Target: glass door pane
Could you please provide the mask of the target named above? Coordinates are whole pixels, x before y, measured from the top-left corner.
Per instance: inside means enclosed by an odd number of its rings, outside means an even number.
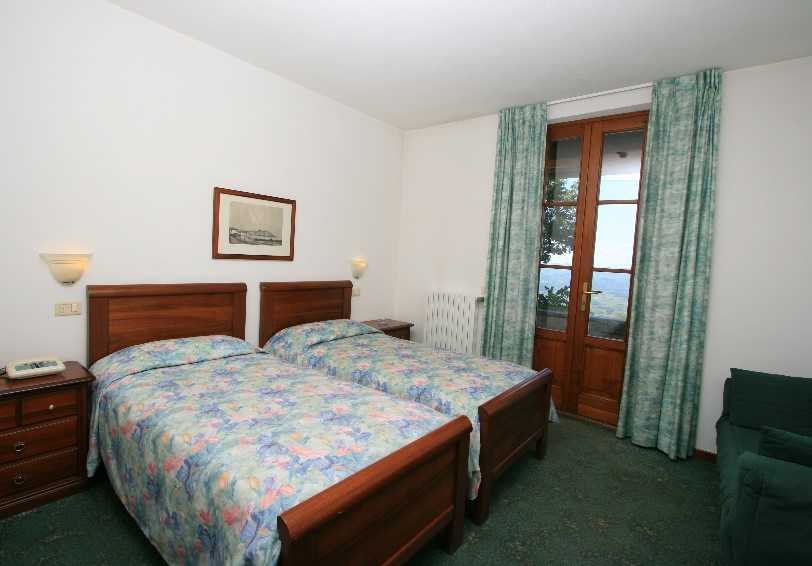
[[[592,294],[591,299],[588,326],[588,334],[594,337],[625,341],[629,291],[631,274],[607,272],[593,272],[591,287],[594,292],[599,290],[601,294]]]
[[[568,317],[571,279],[571,269],[541,268],[539,274],[539,290],[537,306],[537,326],[543,328],[562,331],[566,330]]]
[[[634,242],[637,214],[637,204],[605,204],[598,206],[598,211],[593,265],[600,268],[631,269],[634,249]]]
[[[541,263],[546,264],[572,266],[575,232],[576,216],[577,210],[575,206],[550,206],[544,208],[542,222]]]
[[[562,201],[575,202],[578,198],[581,158],[581,137],[576,137],[571,139],[555,140],[549,141],[545,162],[544,201]]]
[[[604,134],[604,141],[599,193],[599,200],[634,200],[638,198],[639,191],[644,134],[642,130],[630,131]]]

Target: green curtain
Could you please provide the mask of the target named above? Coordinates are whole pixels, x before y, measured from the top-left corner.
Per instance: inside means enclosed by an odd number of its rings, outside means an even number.
[[[510,361],[527,366],[532,366],[536,305],[538,290],[541,213],[541,196],[547,120],[547,104],[536,104],[500,110],[490,229],[486,285],[483,354],[488,357]]]
[[[721,73],[717,68],[693,74],[659,81],[654,84],[646,146],[644,183],[638,232],[636,268],[625,375],[617,432],[619,438],[630,437],[633,443],[647,447],[656,447],[673,459],[689,457],[694,451],[705,337],[719,130]]]

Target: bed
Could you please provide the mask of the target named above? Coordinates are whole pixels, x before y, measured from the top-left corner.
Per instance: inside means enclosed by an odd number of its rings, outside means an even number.
[[[153,285],[89,286],[89,361],[96,376],[88,470],[92,474],[102,460],[118,497],[168,563],[255,564],[397,564],[405,561],[430,538],[441,533],[446,551],[453,552],[462,541],[468,444],[471,425],[466,418],[437,418],[433,410],[415,411],[415,406],[352,384],[340,384],[319,373],[291,366],[244,342],[245,284]]]
[[[396,396],[425,404],[446,414],[466,414],[474,424],[469,463],[469,505],[473,521],[479,525],[487,519],[494,482],[515,460],[531,449],[539,460],[545,455],[552,375],[549,369],[538,372],[513,364],[436,350],[424,345],[387,336],[371,328],[357,330],[364,325],[350,321],[352,284],[348,281],[320,282],[266,282],[260,284],[260,345],[270,352],[290,362],[324,371],[333,376],[375,388]]]

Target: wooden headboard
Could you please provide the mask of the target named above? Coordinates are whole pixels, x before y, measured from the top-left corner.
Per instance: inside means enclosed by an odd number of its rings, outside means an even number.
[[[243,283],[205,283],[196,284],[91,285],[87,287],[88,303],[88,359],[89,365],[111,353],[130,346],[157,340],[219,334],[245,338],[245,303],[247,286]]]
[[[339,281],[277,282],[260,282],[260,347],[264,346],[268,339],[280,330],[300,324],[351,317],[352,281]]]

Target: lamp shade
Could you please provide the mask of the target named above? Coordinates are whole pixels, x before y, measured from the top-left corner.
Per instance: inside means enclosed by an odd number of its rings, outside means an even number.
[[[86,268],[92,254],[83,252],[54,252],[50,253],[41,253],[40,257],[46,262],[53,277],[62,284],[68,286],[73,284],[80,279]]]
[[[351,260],[351,265],[352,277],[355,279],[359,279],[364,273],[368,265],[366,258],[358,257]]]

